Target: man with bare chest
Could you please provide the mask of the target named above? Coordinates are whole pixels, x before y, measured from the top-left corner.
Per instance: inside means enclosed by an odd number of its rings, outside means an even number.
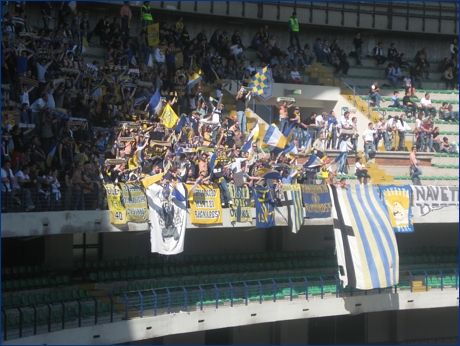
[[[287,101],[282,101],[284,102],[280,105],[276,104],[277,109],[278,107],[279,113],[279,124],[278,126],[280,131],[283,132],[284,130],[288,125],[289,120],[288,113],[288,109],[293,105],[292,103],[288,105]]]

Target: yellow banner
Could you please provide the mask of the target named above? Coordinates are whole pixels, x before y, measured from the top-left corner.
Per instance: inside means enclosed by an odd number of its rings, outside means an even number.
[[[148,44],[150,47],[154,47],[158,45],[159,43],[159,23],[154,23],[156,24],[149,25],[147,28],[148,40]]]
[[[126,210],[122,204],[121,199],[121,189],[117,186],[113,184],[104,184],[106,192],[108,205],[110,212],[110,222],[113,224],[126,224]]]
[[[169,104],[168,104],[164,107],[161,119],[164,126],[170,129],[174,127],[175,127],[176,123],[177,123],[178,117],[177,115]]]
[[[191,224],[222,224],[222,211],[220,195],[220,191],[217,185],[212,186],[202,185],[198,185],[193,193],[193,199],[189,201],[190,206]],[[185,184],[189,192],[194,185],[190,184]]]
[[[147,199],[144,190],[140,184],[133,184],[119,183],[121,190],[121,196],[123,204],[126,209],[126,222],[132,222],[139,223],[148,222],[148,210]]]

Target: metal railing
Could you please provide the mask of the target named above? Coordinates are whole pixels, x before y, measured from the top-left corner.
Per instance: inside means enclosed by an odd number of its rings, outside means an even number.
[[[300,299],[326,299],[360,295],[398,293],[398,289],[413,291],[414,281],[422,281],[430,285],[429,277],[439,275],[441,279],[440,290],[444,291],[447,286],[459,290],[458,269],[420,269],[407,271],[410,278],[410,285],[406,285],[405,281],[391,287],[368,290],[361,290],[350,288],[341,288],[339,279],[334,275],[299,276],[295,278],[285,274],[278,274],[262,279],[226,282],[204,282],[194,285],[168,287],[166,281],[157,281],[167,286],[152,289],[125,291],[119,296],[90,297],[83,299],[58,300],[42,304],[2,308],[2,319],[3,341],[61,330],[108,323],[135,318],[143,318],[182,312],[203,311],[208,309],[231,308],[237,306],[247,306],[251,304],[260,304],[275,303],[280,300],[289,301]]]

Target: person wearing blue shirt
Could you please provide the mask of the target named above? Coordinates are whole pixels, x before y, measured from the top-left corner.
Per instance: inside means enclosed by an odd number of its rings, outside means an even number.
[[[331,136],[328,141],[327,146],[328,150],[330,148],[334,149],[336,148],[337,136],[337,130],[338,122],[334,111],[331,111],[330,114],[327,119],[327,125],[329,133],[331,133]]]

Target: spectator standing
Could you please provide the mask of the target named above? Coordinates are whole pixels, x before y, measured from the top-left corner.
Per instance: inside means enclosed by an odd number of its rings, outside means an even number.
[[[52,12],[51,14],[52,7],[51,2],[47,1],[49,2],[42,2],[41,5],[41,11],[44,27],[44,28],[46,31],[51,29],[50,26],[50,22],[52,18]]]
[[[279,130],[283,133],[285,129],[288,125],[289,118],[288,115],[288,109],[293,106],[293,103],[292,103],[288,105],[287,101],[282,101],[284,102],[280,105],[276,104],[277,109],[278,107],[279,113]]]
[[[244,88],[241,88],[236,97],[236,109],[238,117],[238,121],[241,127],[241,132],[246,135],[246,117],[245,113],[246,107],[246,103],[251,94],[251,91],[247,92],[246,93]]]
[[[396,62],[396,60],[399,56],[399,52],[398,54],[396,47],[395,49],[395,43],[391,43],[389,49],[388,47],[388,52],[387,57],[389,61]]]
[[[454,38],[451,43],[450,46],[451,58],[454,59],[458,59],[458,42],[457,38]]]
[[[13,199],[16,195],[20,194],[21,204],[25,202],[25,211],[29,211],[35,209],[35,206],[32,201],[31,195],[31,191],[26,186],[32,182],[29,176],[29,168],[27,165],[23,165],[21,170],[20,170],[15,174],[12,193]]]
[[[289,25],[290,41],[290,45],[293,46],[294,44],[294,38],[296,41],[297,47],[300,47],[299,36],[299,22],[297,17],[297,13],[294,11],[289,19]]]
[[[141,11],[140,15],[141,15],[142,28],[144,29],[148,26],[153,22],[153,18],[151,13],[150,2],[151,1],[144,1],[142,6],[141,7]],[[182,30],[183,28],[183,24],[181,28]],[[177,25],[176,23],[176,27],[177,29]]]
[[[411,150],[410,159],[410,173],[411,179],[414,185],[421,185],[420,176],[423,174],[416,156],[417,149],[414,145]]]
[[[361,38],[361,34],[359,31],[355,36],[353,40],[353,44],[355,49],[356,59],[356,64],[361,66],[363,65],[361,61],[362,55],[362,44],[364,43],[362,39]]]
[[[348,145],[346,135],[344,135],[340,136],[345,138],[342,138],[339,144],[339,150],[340,154],[344,154],[343,155],[339,164],[338,172],[337,174],[339,177],[343,175],[346,175],[345,169],[347,165],[348,151]]]
[[[129,4],[130,6],[130,1],[124,1],[124,5],[122,6],[120,10],[121,24],[121,30],[122,34],[126,37],[130,37],[130,22],[132,18],[132,14]]]
[[[450,90],[451,87],[453,91],[454,90],[457,83],[456,84],[456,80],[454,80],[452,68],[450,65],[444,72],[443,74],[443,78],[446,84],[446,89],[449,90]]]
[[[402,151],[405,150],[405,135],[406,131],[410,131],[411,129],[407,123],[405,121],[405,115],[401,115],[401,117],[396,122],[396,127],[398,131],[399,138],[398,151]]]

